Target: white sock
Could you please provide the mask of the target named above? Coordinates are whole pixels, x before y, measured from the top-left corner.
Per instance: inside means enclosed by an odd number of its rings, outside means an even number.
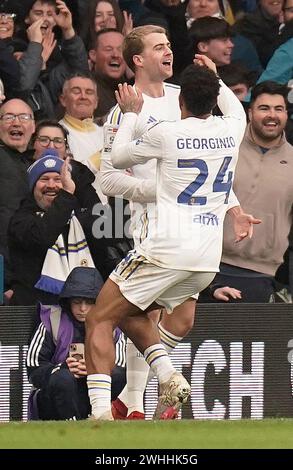
[[[158,379],[159,383],[168,381],[171,376],[177,370],[173,366],[169,356],[166,350],[162,344],[156,344],[147,348],[144,352],[144,356],[146,361],[149,365]]]
[[[160,333],[161,342],[165,348],[165,349],[169,355],[170,355],[177,345],[183,338],[184,337],[180,337],[176,336],[168,331],[159,323],[158,325],[159,335]],[[152,369],[150,369],[149,372],[147,380],[147,385],[150,381],[155,375]]]
[[[145,360],[143,355],[140,353],[131,340],[128,339],[126,352],[127,360],[127,381],[126,385],[118,397],[128,408],[128,415],[134,411],[138,411],[144,414],[143,398],[149,371],[149,367]]]
[[[111,376],[104,374],[92,374],[87,376],[87,380],[88,392],[92,409],[92,413],[96,419],[99,419],[104,413],[109,412],[111,413]]]

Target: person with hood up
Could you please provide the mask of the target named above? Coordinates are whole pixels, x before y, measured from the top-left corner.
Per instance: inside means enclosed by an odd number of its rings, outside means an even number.
[[[34,333],[29,346],[26,363],[29,380],[34,387],[30,395],[29,401],[28,414],[29,419],[54,420],[76,420],[85,419],[90,415],[91,411],[86,382],[87,371],[84,357],[85,319],[103,284],[103,280],[98,270],[90,267],[76,267],[70,273],[60,294],[58,306],[39,305],[40,324]],[[125,368],[117,365],[113,372],[113,393],[117,395],[125,384]],[[119,328],[115,332],[115,341],[124,342]],[[117,363],[121,364],[121,357],[117,357]],[[121,345],[116,351],[121,350]]]

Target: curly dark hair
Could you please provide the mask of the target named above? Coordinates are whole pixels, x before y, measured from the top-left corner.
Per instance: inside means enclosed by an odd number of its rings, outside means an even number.
[[[195,64],[190,64],[182,73],[180,82],[181,86],[181,95],[188,111],[196,117],[211,113],[212,109],[216,106],[220,87],[218,76],[211,70],[208,67]]]

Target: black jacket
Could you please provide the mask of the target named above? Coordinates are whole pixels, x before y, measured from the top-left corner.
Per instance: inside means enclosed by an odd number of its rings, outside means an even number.
[[[19,206],[22,199],[24,198],[28,191],[27,169],[31,162],[31,151],[26,151],[22,153],[5,145],[0,143],[0,221],[0,254],[4,255],[5,271],[5,290],[10,287],[10,268],[8,252],[8,246],[7,235],[8,227],[11,217]]]
[[[264,69],[277,47],[279,28],[280,25],[278,19],[269,15],[260,8],[259,6],[253,13],[247,13],[244,17],[237,21],[233,27],[236,32],[248,38],[253,42],[258,54],[261,63]]]
[[[34,288],[40,276],[47,251],[55,242],[58,237],[62,232],[66,241],[68,233],[68,221],[73,210],[83,228],[95,264],[99,272],[103,271],[103,262],[106,256],[105,239],[94,239],[91,232],[92,226],[96,218],[92,213],[92,208],[87,205],[87,192],[73,195],[61,189],[50,208],[45,212],[38,207],[33,195],[29,194],[22,202],[21,206],[12,217],[9,228],[9,247],[11,259],[12,275],[11,288],[15,291],[11,300],[11,305],[32,305],[38,302],[56,304],[57,299],[55,295],[49,294]]]

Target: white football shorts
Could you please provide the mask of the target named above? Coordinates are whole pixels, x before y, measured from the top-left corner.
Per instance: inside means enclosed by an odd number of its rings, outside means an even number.
[[[154,302],[164,307],[168,313],[172,313],[174,308],[190,298],[197,298],[197,294],[209,285],[215,277],[216,272],[206,272],[184,271],[165,268],[155,265],[134,250],[131,250],[128,254],[117,266],[114,271],[109,275],[110,279],[118,285],[122,294],[127,300],[141,309],[144,310]]]

